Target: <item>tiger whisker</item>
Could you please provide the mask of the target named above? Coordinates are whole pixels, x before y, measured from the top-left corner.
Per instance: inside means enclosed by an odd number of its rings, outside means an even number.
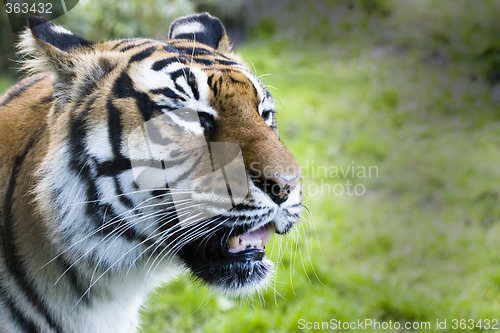
[[[180,228],[176,225],[172,227],[171,227],[166,230],[163,230],[162,232],[155,234],[155,237],[158,237],[159,239],[142,251],[136,258],[129,269],[130,270],[132,266],[142,255],[148,251],[154,246],[156,247],[152,250],[145,263],[145,265],[147,265],[152,256],[162,244],[162,242],[165,240],[161,238],[165,235],[169,233],[176,228],[178,228],[177,232],[178,231],[182,230],[183,227],[187,227],[188,226],[184,226]],[[158,222],[164,222],[164,223],[160,225],[154,230],[151,232],[153,233],[162,228],[164,224],[169,223],[176,218],[177,218],[178,214],[174,219],[170,219],[166,221],[161,221],[161,219],[170,215],[172,215],[173,211],[172,213],[169,213],[165,216],[160,217],[160,219],[158,219]],[[196,223],[196,220],[191,223]],[[149,237],[145,240],[149,240],[150,237]],[[181,216],[188,214],[186,213],[182,215]],[[155,245],[155,243],[159,243]]]
[[[261,78],[274,75],[274,73],[265,73],[267,74],[262,74],[257,76],[260,80]]]
[[[105,197],[101,199],[94,200],[82,201],[66,204],[65,203],[64,207],[69,207],[75,205],[87,204],[92,203],[99,203],[122,197],[126,197],[132,195],[132,194],[145,193],[149,193],[153,191],[154,190],[165,190],[165,188],[156,188],[152,189],[148,189],[132,191],[111,196]],[[179,194],[189,194],[194,192],[192,190],[188,190],[172,188],[168,188],[169,193],[164,194],[167,195],[170,193]],[[158,197],[160,196],[155,196],[148,199],[153,199]]]
[[[153,273],[159,265],[167,256],[172,255],[172,257],[186,244],[190,241],[192,241],[204,235],[207,231],[202,230],[200,231],[196,231],[191,235],[187,235],[180,234],[176,239],[178,244],[175,246],[167,250],[167,252],[163,254],[166,248],[162,250],[152,262],[149,270],[147,275],[149,276],[151,268]],[[157,260],[158,262],[154,268],[153,266]]]
[[[165,250],[167,250],[166,254],[168,254],[173,251],[174,248],[175,250],[175,246],[172,248],[168,248],[170,249],[165,248],[158,254],[151,264],[146,274],[146,277],[148,277],[151,271],[151,269],[155,263]],[[189,218],[193,219],[192,220],[187,222],[193,224],[202,221],[194,219],[200,214],[198,214]],[[180,237],[184,237],[184,235],[180,234],[182,235],[177,236],[172,242],[178,241],[180,244],[181,242],[177,240],[179,240]],[[190,225],[189,224],[187,225],[183,225],[179,231],[183,229],[185,229],[190,231],[192,231],[186,228]],[[184,220],[184,224],[186,221],[188,220]],[[177,254],[177,251],[173,252]],[[156,266],[154,270],[153,268],[153,272],[156,268]],[[161,261],[162,260],[158,261],[161,262]]]
[[[155,271],[160,263],[165,259],[168,255],[177,253],[177,251],[181,249],[184,245],[208,233],[209,232],[216,230],[224,223],[229,219],[226,219],[221,222],[208,230],[203,230],[203,232],[196,232],[192,235],[188,235],[188,237],[180,238],[182,239],[177,240],[178,244],[172,248],[168,250],[165,254],[161,255],[161,252],[155,259],[152,264],[153,265],[155,261],[159,258],[158,262],[154,268],[153,271]],[[214,220],[207,222],[209,223],[213,221]],[[149,275],[149,271],[148,269],[148,273]]]
[[[77,242],[72,245],[67,249],[54,258],[42,267],[44,267],[54,260],[68,251],[75,246],[103,230],[111,225],[122,222],[122,220],[117,220],[112,223],[108,223],[104,224],[99,228],[92,233],[88,235],[81,240]],[[80,260],[85,257],[97,247],[109,238],[113,236],[116,231],[115,229],[113,232],[109,234],[104,237],[96,244],[82,255],[70,266],[64,271],[62,275],[58,278],[54,284],[56,284],[62,277],[68,271]],[[163,212],[157,212],[151,213],[146,216],[142,217],[142,219],[148,218],[153,217],[157,214],[161,214]],[[139,214],[135,214],[134,216]],[[137,219],[140,221],[141,219]],[[122,231],[125,232],[126,230]]]
[[[94,270],[89,287],[87,289],[84,293],[78,300],[74,306],[75,307],[77,306],[90,291],[93,286],[104,276],[117,264],[127,255],[132,251],[143,244],[142,243],[141,241],[140,243],[136,245],[123,254],[112,264],[102,273],[94,281],[93,277],[95,276],[96,270]]]
[[[277,91],[279,91],[279,89],[274,86],[266,84],[265,87],[267,88],[271,88]]]
[[[146,217],[142,217],[136,220],[131,224],[129,223],[123,231],[122,229],[119,233],[118,232],[119,229],[116,229],[116,232],[115,232],[110,234],[110,235],[115,237],[108,245],[106,249],[103,252],[103,253],[96,266],[97,267],[99,266],[106,252],[116,240],[120,238],[127,230],[131,229],[146,219]],[[180,209],[175,211],[161,212],[155,212],[148,215],[151,215],[155,217],[161,216],[163,214],[161,213],[166,213],[171,214],[176,213],[176,217],[174,217],[168,221],[170,222],[176,219],[179,215]],[[194,206],[187,206],[189,207],[185,207],[181,210],[187,210],[192,208]],[[92,279],[94,275],[96,270],[94,270],[94,274],[92,275]],[[147,240],[151,239],[148,236],[146,240]],[[158,226],[156,230],[162,227]],[[162,232],[167,232],[170,230],[166,230]],[[144,242],[144,241],[140,243],[139,244],[139,245]],[[114,235],[114,233],[115,233],[119,234]],[[173,229],[174,227],[170,228]],[[99,241],[102,242],[103,240]],[[135,259],[134,262],[136,261]]]
[[[316,278],[321,285],[324,286],[315,269],[314,266],[311,256],[308,244],[307,238],[308,238],[304,231],[304,236],[303,238],[306,244],[306,249],[310,265],[311,265],[311,268]],[[318,245],[319,247],[319,239],[317,239]],[[317,234],[316,232],[316,237],[318,237]],[[312,250],[312,247],[311,248]],[[321,248],[320,249],[321,251]]]
[[[130,210],[126,212],[119,215],[107,222],[102,224],[101,227],[98,228],[78,241],[72,244],[49,261],[40,268],[42,269],[44,268],[48,265],[65,253],[71,250],[78,245],[85,241],[94,236],[98,233],[103,231],[105,229],[117,223],[119,223],[124,219],[120,219],[117,217],[130,213]],[[138,214],[133,214],[132,217],[135,216],[140,215]],[[84,255],[86,255],[91,252],[89,251]],[[153,204],[151,207],[155,207]],[[108,234],[105,238],[109,236]],[[95,247],[91,249],[92,251]]]
[[[202,308],[206,306],[215,295],[215,291],[211,291],[209,294],[192,313],[194,314],[201,310]]]
[[[93,251],[94,249],[104,242],[109,238],[113,236],[113,233],[111,233],[102,238],[99,242],[92,247],[88,249],[85,253],[81,255],[64,271],[54,283],[54,285],[56,285],[64,275],[80,261]],[[54,260],[62,255],[73,247],[77,245],[78,244],[73,244],[71,247],[62,252],[48,263],[41,267],[43,268],[44,267]],[[98,229],[92,234],[96,234],[100,230]],[[91,235],[90,235],[85,238],[87,238],[91,237]],[[102,227],[99,229],[103,229],[106,227]],[[78,242],[82,242],[85,240],[81,240]],[[97,268],[100,263],[100,261],[97,265]],[[117,221],[117,223],[119,222],[121,221]]]

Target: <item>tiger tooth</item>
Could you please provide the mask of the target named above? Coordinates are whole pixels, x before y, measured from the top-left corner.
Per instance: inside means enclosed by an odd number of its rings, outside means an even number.
[[[247,240],[243,240],[241,241],[241,245],[246,248],[247,246],[256,247],[262,247],[262,240],[260,239],[256,240],[252,240],[254,241]]]
[[[267,242],[268,244],[270,240],[271,240],[274,235],[276,231],[276,229],[274,225],[269,225],[266,235],[262,238],[261,243],[262,241],[262,246],[266,246]]]
[[[240,242],[240,237],[238,236],[233,236],[235,237],[230,237],[227,241],[227,243],[231,249],[233,249],[237,248]]]

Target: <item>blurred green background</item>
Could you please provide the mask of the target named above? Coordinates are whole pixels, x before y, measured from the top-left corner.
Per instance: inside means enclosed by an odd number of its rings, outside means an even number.
[[[276,238],[268,247],[269,256],[279,261],[277,277],[267,291],[247,300],[229,299],[183,276],[152,295],[143,313],[143,332],[297,332],[303,322],[352,321],[374,319],[380,322],[431,322],[432,331],[436,330],[436,320],[447,321],[447,331],[453,331],[453,319],[471,319],[461,331],[497,331],[487,328],[485,319],[500,320],[500,1],[380,0],[317,1],[283,0],[200,1],[164,0],[102,1],[86,0],[56,21],[91,40],[137,36],[165,38],[171,21],[177,16],[207,10],[224,21],[239,53],[269,87],[277,102],[279,128],[283,139],[303,167],[306,204],[310,211],[291,236]],[[1,13],[2,75],[0,81],[1,93],[15,80],[10,46],[15,36],[9,30],[5,13]],[[367,326],[363,332],[381,331]]]

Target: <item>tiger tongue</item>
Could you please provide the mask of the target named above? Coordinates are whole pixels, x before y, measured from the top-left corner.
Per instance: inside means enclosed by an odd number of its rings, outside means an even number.
[[[229,252],[233,253],[237,253],[243,251],[248,247],[260,249],[263,249],[266,244],[270,241],[273,236],[275,232],[275,227],[266,225],[254,231],[250,232],[237,236],[229,238],[227,242],[230,248]]]

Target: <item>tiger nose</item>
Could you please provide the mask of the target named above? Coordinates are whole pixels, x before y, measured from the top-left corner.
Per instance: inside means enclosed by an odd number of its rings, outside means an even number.
[[[297,185],[300,181],[300,176],[295,175],[291,176],[287,176],[277,175],[267,176],[263,174],[261,175],[252,177],[254,184],[269,196],[275,203],[279,205],[287,200],[291,192]]]

